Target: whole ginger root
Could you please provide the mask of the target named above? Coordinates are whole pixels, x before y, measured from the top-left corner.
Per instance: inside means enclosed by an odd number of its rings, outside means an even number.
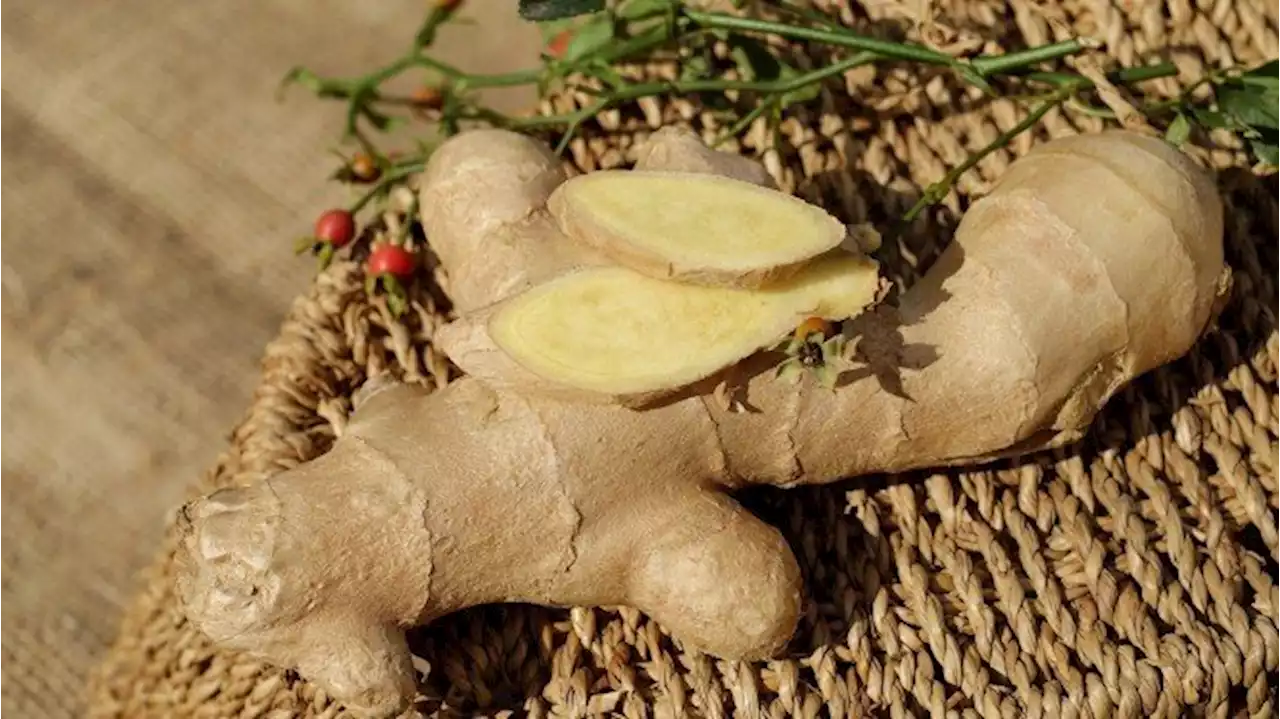
[[[648,613],[687,644],[723,658],[758,659],[778,653],[792,635],[802,606],[799,566],[779,533],[742,509],[727,492],[753,483],[783,486],[831,482],[847,476],[972,462],[1060,445],[1078,437],[1104,402],[1132,378],[1185,353],[1209,321],[1223,284],[1222,211],[1212,180],[1173,148],[1144,136],[1115,132],[1048,142],[1013,165],[989,196],[972,206],[949,249],[891,311],[864,315],[863,351],[901,364],[901,393],[866,377],[829,390],[812,381],[782,382],[752,357],[740,367],[752,412],[734,412],[702,393],[643,410],[541,397],[467,377],[429,395],[405,385],[376,392],[361,405],[329,454],[256,485],[219,491],[184,508],[178,584],[187,615],[216,642],[292,667],[361,714],[387,717],[407,708],[416,691],[404,630],[472,605],[516,601],[553,605],[629,605]],[[465,316],[568,272],[609,263],[561,234],[545,203],[565,177],[552,153],[530,139],[497,130],[460,134],[439,149],[422,179],[423,224],[448,274],[452,298]],[[664,130],[642,154],[641,169],[717,173],[768,182],[752,162],[708,150],[680,133]]]

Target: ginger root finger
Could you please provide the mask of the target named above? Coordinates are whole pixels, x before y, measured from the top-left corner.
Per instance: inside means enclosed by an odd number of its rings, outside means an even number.
[[[792,277],[763,290],[739,290],[661,281],[620,267],[587,269],[557,278],[479,312],[469,314],[438,331],[437,344],[466,374],[519,391],[538,391],[569,399],[612,401],[638,407],[707,378],[778,341],[809,316],[839,321],[857,314],[874,301],[879,285],[876,263],[863,256],[837,252],[812,263]]]
[[[822,209],[783,192],[716,175],[632,170],[595,172],[569,180],[552,192],[548,208],[564,234],[622,265],[649,276],[691,283],[741,288],[761,288],[795,273],[812,259],[837,247],[845,239],[846,227]]]
[[[743,156],[709,148],[692,131],[674,127],[663,127],[655,132],[637,151],[636,170],[678,172],[719,176],[754,184],[767,188],[776,189],[775,183],[762,164]]]
[[[689,487],[685,492],[664,498],[664,506],[650,514],[646,543],[637,551],[629,581],[627,604],[644,612],[685,643],[716,656],[750,660],[770,659],[785,647],[794,633],[802,606],[801,575],[795,557],[779,532],[750,515],[725,494],[700,487]],[[689,508],[696,506],[703,515],[691,522]]]
[[[180,518],[177,590],[188,617],[215,642],[297,670],[333,694],[378,716],[394,716],[416,692],[416,677],[402,627],[419,619],[422,600],[430,590],[432,540],[420,519],[426,506],[423,492],[393,476],[371,481],[349,481],[377,458],[349,442],[301,468],[249,487],[222,490],[185,507]],[[414,561],[385,561],[395,556],[414,557]],[[348,551],[354,541],[361,551]]]
[[[407,386],[388,389],[367,400],[328,454],[253,487],[218,492],[185,508],[178,562],[178,593],[189,619],[217,643],[299,671],[362,716],[390,717],[408,707],[415,693],[403,631],[468,606],[498,602],[530,602],[555,606],[629,605],[671,624],[688,644],[722,656],[754,658],[774,654],[791,637],[800,613],[799,569],[782,536],[718,491],[713,434],[705,414],[689,404],[669,416],[676,422],[664,429],[657,414],[525,399],[466,377],[429,396]],[[607,442],[624,442],[617,455],[601,453],[585,438],[599,432]]]
[[[442,144],[431,157],[422,177],[420,195],[420,219],[431,246],[447,273],[447,289],[456,310],[464,313],[524,290],[570,269],[604,263],[586,248],[565,239],[544,208],[550,195],[566,179],[562,164],[546,146],[526,136],[507,131],[486,129],[465,132]]]

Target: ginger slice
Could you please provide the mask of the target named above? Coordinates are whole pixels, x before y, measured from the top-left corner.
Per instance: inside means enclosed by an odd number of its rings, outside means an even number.
[[[808,316],[835,320],[855,316],[874,300],[878,285],[877,264],[862,256],[840,253],[818,260],[794,276],[762,291],[692,285],[660,280],[620,267],[596,268],[569,274],[533,289],[504,304],[488,321],[487,332],[494,345],[524,369],[551,384],[615,397],[623,401],[677,390],[703,379],[778,341]]]
[[[820,208],[788,194],[740,180],[711,175],[654,171],[602,171],[581,176],[564,183],[550,198],[548,206],[564,234],[599,251],[617,263],[649,276],[698,284],[739,288],[761,288],[795,273],[803,264],[841,244],[847,232],[843,224]]]

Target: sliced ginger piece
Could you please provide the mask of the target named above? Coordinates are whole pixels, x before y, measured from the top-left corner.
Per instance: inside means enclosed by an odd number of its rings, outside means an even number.
[[[822,209],[783,192],[721,176],[659,171],[601,171],[574,178],[557,189],[547,204],[563,233],[603,253],[615,262],[648,276],[710,286],[761,288],[793,274],[807,262],[839,245],[846,236],[845,226]]]
[[[809,316],[835,320],[853,317],[874,301],[879,284],[876,264],[864,256],[838,252],[811,263],[795,275],[761,291],[692,285],[656,279],[621,267],[593,268],[562,276],[474,316],[450,324],[437,338],[447,355],[466,372],[500,384],[581,399],[587,396],[638,406],[670,394],[713,375],[781,339]]]

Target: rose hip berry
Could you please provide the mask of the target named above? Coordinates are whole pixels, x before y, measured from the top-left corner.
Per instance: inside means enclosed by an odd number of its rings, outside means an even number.
[[[832,327],[831,323],[820,317],[809,317],[798,326],[794,333],[795,338],[802,341],[807,341],[810,336],[819,335],[824,339],[830,335],[832,331]]]
[[[378,179],[381,173],[380,169],[373,159],[369,155],[362,153],[358,153],[352,159],[349,167],[352,178],[361,182],[372,182]]]
[[[415,106],[419,108],[432,110],[439,109],[443,106],[444,97],[439,88],[427,84],[416,89],[412,94],[411,98]]]
[[[331,209],[321,214],[316,221],[314,229],[316,239],[327,243],[335,248],[340,248],[351,242],[355,235],[355,223],[353,215],[345,209]]]
[[[415,255],[399,245],[384,244],[374,248],[367,261],[367,270],[369,275],[374,277],[388,275],[400,279],[405,279],[414,273],[416,265]]]

